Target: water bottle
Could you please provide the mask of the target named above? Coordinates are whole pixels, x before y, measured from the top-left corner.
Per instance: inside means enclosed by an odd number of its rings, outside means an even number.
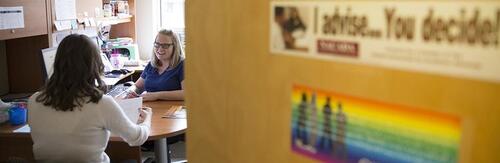
[[[121,62],[120,58],[120,54],[118,53],[112,53],[110,59],[110,61],[114,69],[119,69],[123,68],[123,62]]]
[[[19,125],[24,124],[26,123],[27,109],[20,106],[13,106],[9,111],[9,121],[11,124],[12,125]]]

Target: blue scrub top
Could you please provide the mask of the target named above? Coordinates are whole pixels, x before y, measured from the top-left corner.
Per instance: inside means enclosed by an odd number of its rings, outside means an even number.
[[[184,70],[183,65],[184,61],[182,60],[175,68],[164,71],[162,74],[158,74],[158,73],[157,69],[152,66],[149,62],[140,76],[144,79],[145,91],[150,92],[167,91],[178,90],[182,90],[181,83],[184,79]]]

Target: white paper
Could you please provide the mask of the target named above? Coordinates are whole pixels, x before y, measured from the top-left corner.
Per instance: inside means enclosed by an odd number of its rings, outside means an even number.
[[[94,18],[88,18],[90,23],[91,28],[92,27],[96,27],[97,26],[96,22]]]
[[[53,47],[57,47],[62,40],[63,39],[67,36],[71,34],[72,33],[68,30],[69,31],[63,31],[55,32],[52,34],[53,42]]]
[[[58,49],[54,47],[52,48],[42,49],[42,54],[45,68],[47,75],[47,79],[49,79],[53,73],[53,67],[55,60],[57,50]]]
[[[0,30],[7,29],[24,28],[24,13],[22,5],[17,7],[0,7]]]
[[[72,33],[75,34],[80,34],[88,36],[90,38],[94,38],[98,37],[97,32],[98,31],[94,28],[86,28],[88,29],[83,29],[73,30]]]
[[[85,18],[84,21],[84,26],[86,27],[90,27],[91,25],[89,24],[91,24],[89,19],[87,18]]]
[[[101,59],[103,63],[104,67],[104,72],[109,72],[113,70],[113,67],[106,55],[107,54],[101,53]],[[107,80],[110,80],[106,78],[104,78]],[[107,84],[109,83],[106,83],[106,80],[105,83]]]
[[[58,21],[54,21],[54,24],[56,28],[56,30],[60,31],[61,30],[67,30],[72,29],[72,21],[70,20],[60,20]]]
[[[13,131],[15,133],[30,133],[31,131],[30,126],[28,125],[24,125],[24,126]]]
[[[121,99],[115,101],[120,105],[124,112],[130,120],[134,123],[136,123],[137,122],[139,117],[139,113],[138,109],[142,107],[143,100],[142,97],[137,97],[139,98]]]
[[[184,107],[181,109],[177,110],[173,113],[169,115],[163,115],[162,118],[177,119],[186,119],[187,115],[186,109]]]
[[[76,5],[75,0],[55,0],[55,5],[54,3],[56,14],[56,20],[61,20],[76,19]]]
[[[107,86],[111,86],[116,84],[117,82],[121,80],[121,78],[117,77],[118,78],[110,77],[106,77],[102,78],[102,79]]]

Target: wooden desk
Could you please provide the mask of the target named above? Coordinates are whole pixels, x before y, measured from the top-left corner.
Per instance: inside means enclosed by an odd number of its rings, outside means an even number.
[[[186,119],[172,119],[162,118],[163,115],[173,106],[183,105],[183,101],[157,101],[153,102],[145,102],[144,105],[153,108],[153,114],[151,126],[151,131],[148,140],[155,140],[155,154],[157,161],[155,162],[169,162],[168,147],[166,142],[167,138],[184,133],[187,127],[187,123]],[[7,123],[0,124],[0,163],[11,157],[18,157],[30,160],[34,160],[32,150],[32,141],[29,133],[13,133],[14,130],[23,126],[24,125],[16,126],[12,126]],[[133,159],[140,160],[141,155],[140,147],[130,147],[118,137],[111,137],[107,147],[106,152],[110,157],[113,162],[118,162],[127,159]]]

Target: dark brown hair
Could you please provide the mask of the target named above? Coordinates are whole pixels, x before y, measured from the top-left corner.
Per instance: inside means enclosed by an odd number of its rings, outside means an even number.
[[[59,111],[73,111],[75,107],[80,107],[85,103],[97,103],[102,97],[105,89],[105,85],[101,77],[104,67],[101,60],[99,50],[88,36],[76,34],[71,34],[64,38],[59,45],[56,54],[54,65],[54,71],[52,75],[41,90],[39,95],[35,100],[47,106],[50,106]]]

